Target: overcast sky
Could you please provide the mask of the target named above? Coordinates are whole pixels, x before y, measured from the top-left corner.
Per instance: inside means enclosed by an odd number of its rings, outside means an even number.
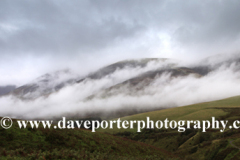
[[[0,0],[0,85],[12,84],[21,85],[27,83],[33,79],[45,73],[64,68],[72,68],[79,73],[84,74],[100,67],[116,61],[132,58],[159,57],[159,58],[166,57],[180,59],[197,59],[215,54],[223,53],[227,54],[239,51],[240,37],[240,1],[236,0],[186,0],[182,1],[172,0],[130,0],[126,1],[122,0],[74,0],[70,1],[56,0],[43,0],[39,1],[25,0]]]

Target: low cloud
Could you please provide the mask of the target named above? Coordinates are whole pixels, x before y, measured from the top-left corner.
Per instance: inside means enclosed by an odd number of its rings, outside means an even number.
[[[47,97],[42,97],[28,101],[19,99],[12,96],[4,97],[0,98],[0,104],[1,116],[9,115],[10,116],[24,118],[43,118],[56,117],[62,115],[75,115],[84,116],[90,113],[92,114],[102,112],[109,114],[121,110],[127,110],[131,109],[138,110],[148,109],[146,110],[174,107],[221,99],[233,96],[240,95],[240,88],[239,84],[240,78],[239,67],[239,63],[235,56],[235,61],[231,62],[225,59],[224,60],[224,64],[221,59],[213,62],[210,60],[200,64],[211,67],[213,70],[206,75],[200,77],[195,74],[190,74],[186,76],[172,77],[170,72],[166,72],[158,76],[149,84],[140,83],[135,88],[127,83],[114,90],[110,96],[102,97],[101,95],[110,87],[125,81],[143,73],[161,68],[168,67],[171,61],[161,62],[149,62],[147,66],[143,68],[131,68],[127,67],[122,69],[117,70],[113,73],[100,79],[86,79],[82,82],[67,86],[55,93],[51,94]],[[175,67],[181,67],[184,63],[175,63]],[[194,67],[194,65],[186,63],[184,67]],[[93,95],[100,95],[90,99],[88,97]],[[138,87],[143,88],[139,90],[135,89]],[[196,62],[195,67],[199,65]],[[217,65],[217,68],[212,67]]]

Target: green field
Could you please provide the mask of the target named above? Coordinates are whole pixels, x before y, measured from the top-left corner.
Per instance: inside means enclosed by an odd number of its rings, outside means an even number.
[[[6,130],[0,127],[0,159],[61,159],[107,159],[137,159],[141,160],[148,159],[184,159],[188,160],[203,159],[231,160],[240,159],[240,130],[227,128],[223,133],[218,130],[209,129],[204,133],[200,130],[192,129],[188,129],[184,132],[179,132],[175,129],[144,129],[138,134],[135,129],[131,130],[117,129],[99,129],[94,133],[89,130],[79,129],[68,130],[52,129],[33,129],[29,128],[25,129],[19,129],[14,121],[13,128]],[[238,96],[216,101],[203,103],[192,105],[149,112],[123,117],[122,120],[146,120],[146,117],[150,117],[151,120],[163,120],[167,118],[170,120],[210,120],[213,115],[217,119],[228,120],[230,124],[234,120],[240,119],[240,96]]]
[[[240,114],[237,113],[240,109],[240,96],[235,96],[237,97],[233,97],[221,100],[196,104],[180,107],[172,108],[161,110],[143,113],[124,117],[121,117],[121,120],[129,120],[127,121],[134,120],[142,120],[146,121],[146,117],[150,117],[150,119],[154,121],[160,120],[164,121],[167,117],[170,120],[177,120],[175,121],[182,120],[210,120],[213,116],[217,119],[226,119],[233,120],[240,119]],[[124,131],[136,132],[136,125],[135,123],[134,129],[118,129],[116,126],[111,129],[100,129],[97,131],[101,132],[105,132],[115,134],[113,133]]]
[[[0,127],[0,159],[7,159],[11,160],[14,159],[21,160],[29,159],[33,160],[40,159],[44,160],[47,159],[100,159],[98,160],[107,159],[167,159],[178,159],[174,155],[167,151],[150,145],[135,141],[107,134],[99,133],[93,133],[88,130],[81,129],[65,130],[43,129],[42,127],[38,129],[33,129],[29,128],[25,129],[20,129],[15,125],[10,129],[6,130]]]
[[[126,138],[152,145],[167,150],[173,154],[177,155],[181,159],[193,160],[198,159],[202,159],[231,160],[240,159],[240,129],[229,129],[228,126],[223,133],[218,130],[209,129],[204,133],[200,130],[192,129],[188,129],[184,132],[178,132],[177,129],[144,129],[139,133],[136,132],[136,125],[134,129],[117,129],[115,126],[115,129],[101,129],[97,131],[101,132],[105,132],[110,133],[117,136]],[[166,117],[170,120],[210,120],[212,116],[219,120],[228,120],[230,125],[234,120],[240,120],[240,96],[235,96],[237,97],[233,97],[221,100],[190,105],[181,107],[162,110],[138,114],[130,116],[122,117],[121,120],[146,120],[146,117],[150,117],[151,120],[164,120]]]

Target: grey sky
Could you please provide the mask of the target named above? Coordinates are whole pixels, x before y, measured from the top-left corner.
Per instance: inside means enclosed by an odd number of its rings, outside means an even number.
[[[10,1],[6,0],[0,0],[0,85],[13,84],[19,85],[26,83],[36,77],[47,72],[68,67],[73,68],[78,72],[83,74],[102,66],[120,60],[131,58],[154,57],[165,57],[186,59],[198,58],[220,53],[230,53],[239,51],[240,35],[240,1],[236,0],[186,0],[182,1],[172,0],[162,0],[158,1],[148,0],[132,0],[128,1],[116,0],[103,0],[99,1],[89,0],[75,0],[71,1],[57,0],[43,0],[39,1],[25,0],[14,0]]]

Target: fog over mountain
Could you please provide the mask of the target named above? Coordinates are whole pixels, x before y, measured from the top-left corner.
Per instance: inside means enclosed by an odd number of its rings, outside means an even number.
[[[15,85],[16,89],[1,90],[0,105],[0,116],[9,116],[29,118],[54,117],[63,115],[76,116],[84,116],[96,114],[102,114],[115,116],[132,114],[145,111],[178,106],[224,98],[240,94],[239,88],[240,18],[240,1],[236,0],[188,0],[184,1],[170,0],[149,1],[139,0],[124,1],[118,0],[104,0],[100,1],[82,0],[78,1],[46,0],[39,1],[25,0],[0,0],[0,86]]]
[[[82,78],[78,77],[68,76],[70,71],[60,72],[43,76],[34,81],[37,87],[32,90],[23,89],[23,92],[15,92],[22,89],[23,87],[16,88],[10,95],[0,97],[0,104],[1,114],[25,118],[41,118],[58,117],[62,115],[75,116],[102,115],[106,116],[110,115],[112,116],[125,115],[158,109],[173,107],[225,98],[240,94],[240,86],[238,85],[240,81],[240,54],[234,54],[226,56],[222,55],[210,57],[193,64],[170,59],[146,59],[122,61],[102,68]],[[51,92],[43,92],[45,88],[51,89]],[[66,74],[64,78],[58,78],[62,73]],[[61,87],[55,88],[61,83]],[[25,87],[31,85],[27,84]]]
[[[7,95],[13,95],[21,99],[34,99],[41,96],[45,96],[52,93],[53,92],[55,92],[67,85],[74,84],[78,76],[70,71],[68,70],[61,70],[55,72],[49,73],[39,77],[28,84],[26,84],[22,86],[17,88]]]
[[[8,85],[6,86],[0,86],[0,96],[3,95],[7,94],[14,90],[16,87],[17,86],[12,85]]]

